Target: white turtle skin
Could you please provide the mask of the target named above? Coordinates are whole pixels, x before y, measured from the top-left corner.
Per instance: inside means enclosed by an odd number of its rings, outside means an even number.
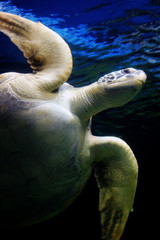
[[[120,106],[128,102],[140,91],[147,77],[143,71],[130,68],[114,72],[106,75],[93,84],[80,88],[76,88],[66,83],[72,69],[72,58],[68,45],[55,33],[42,25],[11,14],[0,12],[0,30],[7,34],[16,45],[22,50],[34,69],[34,74],[5,73],[0,75],[0,212],[2,221],[1,227],[10,227],[25,226],[37,223],[54,216],[67,207],[80,193],[94,169],[100,191],[100,198],[99,209],[101,213],[102,239],[109,240],[119,240],[122,234],[129,214],[132,208],[136,189],[138,169],[136,158],[128,145],[121,139],[114,137],[96,137],[92,135],[90,128],[90,118],[104,109]],[[36,35],[38,40],[35,42]]]

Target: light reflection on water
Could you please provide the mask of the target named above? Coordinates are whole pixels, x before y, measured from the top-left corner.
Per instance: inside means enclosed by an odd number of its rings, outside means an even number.
[[[124,68],[133,67],[144,70],[148,77],[146,84],[140,93],[131,102],[124,106],[118,108],[106,110],[93,118],[93,133],[97,135],[112,135],[120,137],[126,141],[131,147],[137,157],[140,171],[138,188],[137,190],[135,211],[129,221],[130,233],[125,239],[129,239],[133,234],[135,239],[145,239],[148,235],[149,231],[155,232],[155,227],[152,231],[149,219],[153,219],[155,216],[148,218],[158,210],[155,201],[155,192],[153,188],[158,181],[156,171],[157,156],[159,156],[160,114],[160,25],[160,0],[107,0],[87,0],[83,1],[67,0],[48,0],[44,1],[38,0],[26,0],[22,1],[18,0],[8,1],[0,1],[0,11],[10,12],[25,17],[34,21],[40,21],[61,35],[67,41],[71,48],[74,61],[73,72],[68,82],[77,87],[86,85],[95,81],[104,74]],[[0,34],[0,73],[9,71],[26,72],[31,71],[23,56],[15,46],[2,34]],[[75,220],[75,216],[71,215],[72,220],[78,228],[74,235],[74,225],[70,226],[67,215],[66,220],[62,226],[73,230],[74,240],[81,231],[81,217],[79,226]],[[86,217],[88,213],[88,207],[93,201],[93,198],[87,206],[85,201],[82,206],[86,211]],[[89,215],[88,221],[86,227],[88,233],[88,223],[93,218]],[[98,225],[96,225],[94,229],[93,225],[89,234],[95,231]],[[50,227],[52,234],[54,234],[54,223]],[[87,188],[87,200],[90,194]],[[61,226],[62,218],[62,214],[60,217],[60,228]],[[89,236],[88,239],[97,238]],[[83,209],[78,205],[77,209]],[[39,231],[40,227],[36,232],[36,236]]]
[[[95,81],[101,76],[109,72],[128,67],[138,68],[144,70],[148,76],[147,82],[142,92],[128,105],[126,105],[124,115],[124,108],[110,111],[111,118],[121,119],[122,118],[130,117],[131,113],[130,109],[135,109],[133,118],[138,121],[138,115],[145,119],[148,116],[147,111],[148,104],[151,104],[158,109],[160,105],[159,97],[160,93],[159,79],[160,75],[160,61],[159,57],[160,51],[160,7],[158,1],[144,0],[135,1],[131,0],[121,1],[87,1],[80,6],[72,2],[73,6],[69,5],[65,10],[61,7],[61,1],[55,2],[54,11],[44,6],[34,7],[33,1],[28,1],[28,7],[26,9],[22,7],[27,5],[24,0],[21,4],[16,1],[0,1],[0,10],[20,15],[34,21],[40,21],[61,35],[67,41],[71,48],[74,60],[74,64],[73,73],[68,81],[76,87],[86,85]],[[21,55],[11,43],[8,51],[2,51],[9,42],[2,34],[0,35],[1,47],[0,57],[1,67],[0,72],[10,71],[9,65],[16,67],[16,71],[24,72],[28,71],[28,67]],[[112,122],[100,120],[104,123],[101,123],[102,128],[108,129]],[[156,116],[154,111],[151,111],[149,117],[155,118]],[[49,6],[54,3],[47,1]],[[20,63],[18,70],[16,62]],[[122,122],[117,125],[118,130]],[[66,5],[63,0],[64,9]],[[62,11],[58,12],[59,8]]]

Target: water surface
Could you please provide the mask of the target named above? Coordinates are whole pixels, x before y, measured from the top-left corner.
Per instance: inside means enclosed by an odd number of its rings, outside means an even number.
[[[92,0],[78,1],[48,0],[44,1],[36,0],[14,0],[12,1],[0,1],[0,11],[10,12],[27,18],[34,21],[40,21],[61,35],[67,42],[71,48],[74,61],[74,65],[73,72],[68,82],[77,87],[86,85],[98,80],[99,77],[107,73],[118,70],[123,68],[132,67],[144,70],[148,77],[146,85],[140,93],[131,102],[124,106],[118,108],[106,110],[93,118],[93,133],[97,135],[114,135],[122,138],[129,143],[137,156],[140,168],[139,186],[137,192],[135,207],[135,212],[133,213],[128,227],[129,231],[124,233],[124,239],[130,239],[130,234],[134,235],[136,239],[144,239],[146,233],[146,226],[149,226],[148,214],[152,212],[149,206],[154,206],[154,191],[152,187],[156,181],[156,159],[158,159],[158,152],[160,129],[160,56],[160,2],[157,0],[124,0],[119,1],[115,0]],[[0,72],[12,71],[25,72],[31,71],[23,56],[4,34],[0,34]],[[92,200],[89,196],[84,194],[76,204],[81,205],[85,208],[86,214],[90,211],[88,206]],[[73,226],[69,228],[68,224],[66,228],[67,234],[72,230],[74,234],[76,227],[72,222]],[[92,191],[92,184],[88,186],[91,188],[91,195],[94,198],[95,189]],[[50,229],[51,225],[46,224],[44,228]],[[83,228],[86,233],[88,228],[83,225]],[[132,228],[134,224],[134,234]],[[145,204],[148,206],[146,211]]]

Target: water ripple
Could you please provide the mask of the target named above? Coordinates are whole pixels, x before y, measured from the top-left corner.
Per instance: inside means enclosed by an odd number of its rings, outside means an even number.
[[[149,115],[147,107],[152,103],[153,105],[160,106],[160,60],[159,56],[160,52],[160,5],[159,1],[145,0],[136,1],[132,0],[118,1],[90,1],[86,0],[85,4],[77,5],[71,1],[73,5],[68,5],[65,12],[61,7],[61,0],[59,0],[58,7],[53,11],[44,7],[44,14],[40,14],[43,8],[34,8],[34,1],[28,3],[31,8],[26,9],[13,3],[17,1],[0,1],[0,10],[16,14],[25,17],[34,21],[40,21],[61,35],[69,44],[72,50],[74,61],[74,68],[69,82],[76,86],[86,85],[96,80],[103,74],[123,68],[132,67],[143,69],[148,74],[148,79],[145,87],[142,92],[134,99],[129,107],[126,107],[125,114],[121,112],[121,117],[131,116],[130,106],[135,109],[134,114],[135,118],[141,115],[145,117],[152,116],[153,118],[157,116],[153,110]],[[15,66],[17,71],[26,72],[27,67],[22,59],[22,55],[19,55],[13,46],[9,45],[10,50],[6,50],[6,46],[9,42],[4,36],[0,35],[1,50],[0,54],[1,72],[10,71],[9,66]],[[119,110],[115,110],[112,117],[120,118]],[[53,1],[48,1],[50,7]],[[19,70],[16,63],[19,62]],[[59,8],[61,11],[57,12]]]

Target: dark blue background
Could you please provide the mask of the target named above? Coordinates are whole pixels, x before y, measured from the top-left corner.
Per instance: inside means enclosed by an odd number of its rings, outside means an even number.
[[[132,148],[138,160],[139,166],[139,179],[137,192],[134,207],[134,211],[130,216],[122,240],[129,239],[135,239],[139,240],[147,238],[154,239],[153,235],[158,236],[156,232],[156,222],[158,207],[159,181],[158,177],[159,173],[159,149],[160,123],[160,21],[160,2],[155,0],[124,0],[119,1],[89,0],[82,1],[48,0],[44,1],[36,0],[15,0],[11,1],[0,1],[0,10],[9,12],[21,15],[35,21],[39,20],[57,32],[67,41],[71,48],[74,61],[74,67],[69,82],[76,87],[86,85],[95,81],[102,75],[106,73],[128,67],[133,67],[143,69],[146,73],[148,77],[146,85],[138,96],[128,104],[119,108],[106,110],[93,118],[93,133],[97,135],[112,135],[120,137],[126,141]],[[9,232],[14,236],[24,238],[24,236],[33,237],[39,237],[57,239],[100,239],[100,223],[98,209],[98,191],[94,177],[92,176],[83,192],[77,200],[65,211],[58,216],[48,221],[28,228],[15,230]],[[23,56],[4,34],[0,34],[0,72],[12,71],[25,72],[31,71]]]

